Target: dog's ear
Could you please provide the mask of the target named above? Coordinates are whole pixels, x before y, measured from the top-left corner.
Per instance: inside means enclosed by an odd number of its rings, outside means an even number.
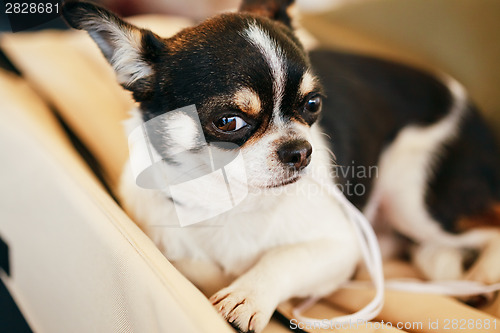
[[[146,100],[152,91],[153,66],[161,54],[166,49],[166,45],[162,39],[150,31],[138,28],[122,20],[112,13],[98,6],[83,2],[67,2],[63,7],[63,16],[71,27],[78,29],[86,30],[99,47],[102,52],[115,71],[119,82],[123,87],[133,92],[136,101]]]
[[[294,0],[244,0],[240,7],[240,11],[245,12],[249,12],[264,16],[274,20],[280,21],[290,27],[292,26],[294,4]]]

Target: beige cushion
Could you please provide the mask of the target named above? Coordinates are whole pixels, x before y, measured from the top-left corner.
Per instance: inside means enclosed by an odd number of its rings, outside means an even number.
[[[2,172],[0,176],[0,234],[9,246],[12,277],[1,276],[35,332],[215,332],[232,332],[202,294],[182,276],[173,267],[143,233],[125,214],[106,192],[86,165],[75,152],[46,105],[23,80],[0,71],[0,153],[2,157]]]

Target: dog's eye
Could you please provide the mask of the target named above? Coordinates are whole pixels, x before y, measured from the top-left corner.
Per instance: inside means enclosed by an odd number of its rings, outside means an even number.
[[[321,101],[321,96],[317,95],[314,95],[308,99],[304,107],[306,111],[313,113],[314,113],[320,110],[322,99]]]
[[[214,122],[214,125],[220,130],[226,132],[233,132],[238,130],[242,128],[248,124],[245,121],[239,117],[235,116],[231,116],[227,117],[223,117]]]

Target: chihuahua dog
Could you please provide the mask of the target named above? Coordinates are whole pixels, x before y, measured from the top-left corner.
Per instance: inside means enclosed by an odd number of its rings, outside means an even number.
[[[213,151],[234,150],[243,157],[245,172],[230,176],[232,182],[245,182],[249,193],[242,202],[200,224],[181,228],[164,224],[177,219],[175,205],[193,212],[206,210],[209,203],[198,195],[199,187],[175,198],[169,190],[140,188],[135,183],[129,163],[125,168],[121,186],[121,200],[125,207],[171,262],[210,297],[213,304],[225,319],[242,332],[262,332],[279,303],[292,297],[323,296],[333,291],[352,276],[360,257],[360,251],[353,228],[337,202],[322,190],[309,191],[320,182],[341,185],[348,198],[374,222],[384,221],[415,244],[414,259],[419,268],[432,279],[462,278],[464,249],[480,249],[491,237],[491,232],[477,228],[478,221],[498,224],[500,193],[500,154],[492,136],[459,83],[443,75],[437,76],[404,65],[369,57],[325,50],[306,52],[292,28],[292,0],[244,0],[239,12],[218,15],[165,39],[150,31],[133,26],[104,9],[88,3],[68,2],[63,9],[64,17],[73,28],[87,30],[115,71],[119,83],[133,94],[138,106],[128,124],[129,130],[188,105],[195,105],[201,126],[191,126],[192,119],[180,116],[155,125],[154,149],[162,156],[161,167],[183,170],[187,165],[173,152],[184,151],[194,157],[201,152],[194,143],[201,134]],[[377,167],[374,177],[359,176],[357,172],[331,172],[344,168],[368,168]],[[232,143],[231,148],[220,146],[221,142]],[[179,131],[178,122],[186,125]]]

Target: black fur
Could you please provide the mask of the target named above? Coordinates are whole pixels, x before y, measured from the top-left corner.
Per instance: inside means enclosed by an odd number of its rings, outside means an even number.
[[[287,57],[287,80],[283,105],[288,106],[282,110],[285,116],[292,117],[304,101],[297,98],[297,88],[303,74],[310,64],[299,42],[289,36],[287,29],[276,29],[270,20],[249,14],[228,14],[209,19],[198,26],[186,29],[166,41],[168,51],[162,57],[155,69],[157,79],[154,85],[154,91],[150,99],[141,102],[144,120],[148,120],[167,111],[193,104],[197,107],[204,128],[205,136],[208,142],[227,141],[242,145],[260,129],[265,128],[270,120],[273,108],[273,81],[271,72],[259,51],[245,39],[242,33],[250,23],[255,22],[271,34],[278,41],[285,41],[279,43]],[[232,95],[243,87],[250,87],[261,97],[262,109],[258,117],[251,118],[239,110],[232,99]],[[212,121],[226,115],[238,115],[249,124],[249,129],[229,136],[219,132],[211,126]],[[213,107],[216,102],[217,108]]]
[[[456,223],[460,218],[480,216],[486,213],[494,205],[500,203],[500,151],[490,130],[476,109],[470,105],[470,110],[463,122],[457,138],[445,146],[442,157],[438,164],[433,177],[430,178],[426,200],[430,212],[449,232],[460,232]]]
[[[453,100],[447,88],[434,77],[412,68],[399,64],[369,57],[325,50],[312,51],[310,55],[313,66],[321,79],[326,95],[323,108],[321,123],[331,140],[337,163],[340,167],[361,166],[366,169],[377,164],[382,150],[393,140],[400,129],[409,124],[429,125],[442,117],[448,112]],[[348,195],[350,200],[360,208],[365,204],[371,189],[373,178],[353,178],[349,172],[346,177],[340,177],[340,181],[344,186],[361,183],[366,189],[365,195]]]

